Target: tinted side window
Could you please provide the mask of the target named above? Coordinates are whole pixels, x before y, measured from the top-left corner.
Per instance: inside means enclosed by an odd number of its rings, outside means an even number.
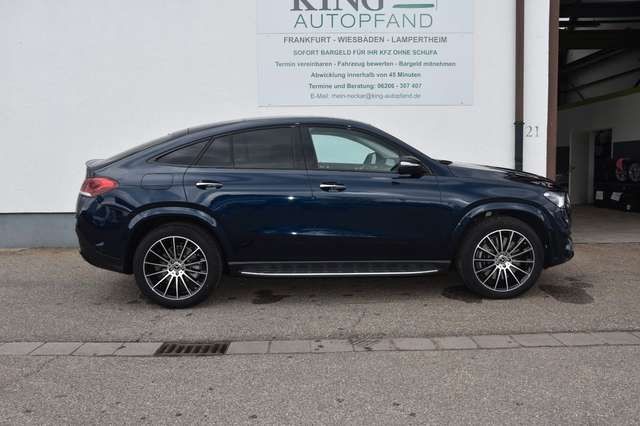
[[[232,148],[232,136],[224,136],[214,140],[198,162],[198,165],[210,167],[233,167]]]
[[[203,141],[198,143],[192,144],[182,148],[176,150],[164,155],[156,160],[159,162],[178,165],[183,165],[188,166],[193,164],[204,147],[207,141]]]
[[[295,130],[292,128],[279,128],[275,129],[270,129],[251,131],[232,135],[234,164],[236,168],[279,169],[294,169],[294,150]]]
[[[403,154],[399,149],[374,137],[364,133],[352,130],[331,128],[310,128],[309,132],[317,161],[317,168],[323,170],[348,171],[389,172],[394,168]]]

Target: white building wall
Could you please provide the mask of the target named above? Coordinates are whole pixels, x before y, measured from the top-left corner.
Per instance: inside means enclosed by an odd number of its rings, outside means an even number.
[[[325,115],[365,121],[384,129],[434,157],[513,167],[514,63],[515,2],[511,0],[474,1],[474,105],[466,107],[328,107],[258,108],[257,103],[255,3],[249,1],[225,0],[109,0],[0,0],[0,142],[3,154],[0,158],[0,178],[3,183],[0,212],[73,212],[76,195],[84,174],[84,160],[104,157],[174,130],[199,124],[242,117],[269,115]],[[527,123],[538,125],[541,133],[535,141],[525,139],[525,168],[543,175],[546,155],[546,104],[548,0],[527,0],[526,104],[525,112]]]
[[[524,108],[524,117],[525,125],[524,129],[523,164],[523,169],[543,176],[547,174],[547,143],[548,101],[549,51],[549,16],[550,4],[549,0],[525,0],[525,39]]]

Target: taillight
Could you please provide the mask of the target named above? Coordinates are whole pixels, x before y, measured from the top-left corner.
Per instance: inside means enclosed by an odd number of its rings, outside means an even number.
[[[118,182],[112,179],[104,177],[94,177],[85,179],[80,190],[80,195],[87,197],[95,197],[101,195],[118,187]]]

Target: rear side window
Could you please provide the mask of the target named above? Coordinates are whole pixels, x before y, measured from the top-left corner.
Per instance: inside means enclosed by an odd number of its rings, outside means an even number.
[[[281,129],[267,129],[254,131],[233,135],[233,145],[234,163],[236,168],[279,169],[294,169],[294,130],[290,128],[283,128]]]
[[[196,161],[198,156],[204,147],[207,141],[202,141],[176,150],[162,156],[157,159],[158,162],[163,163],[178,165],[190,166]]]
[[[153,147],[185,135],[187,134],[187,130],[180,130],[182,131],[174,132],[162,137],[140,145],[132,148],[101,161],[101,165],[105,165],[113,163],[121,160],[131,155],[133,155]]]
[[[233,167],[232,146],[232,136],[227,136],[215,139],[203,155],[198,163],[199,166],[216,167]]]
[[[296,130],[292,128],[276,128],[251,131],[226,136],[215,139],[199,161],[198,165],[210,167],[230,167],[250,169],[296,169],[294,149]]]

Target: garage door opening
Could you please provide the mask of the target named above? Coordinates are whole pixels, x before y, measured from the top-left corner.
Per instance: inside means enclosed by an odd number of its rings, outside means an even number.
[[[640,1],[605,1],[587,2],[579,0],[561,0],[559,17],[558,98],[558,134],[556,154],[556,173],[558,182],[570,191],[574,205],[600,207],[613,210],[640,213],[640,104]]]

